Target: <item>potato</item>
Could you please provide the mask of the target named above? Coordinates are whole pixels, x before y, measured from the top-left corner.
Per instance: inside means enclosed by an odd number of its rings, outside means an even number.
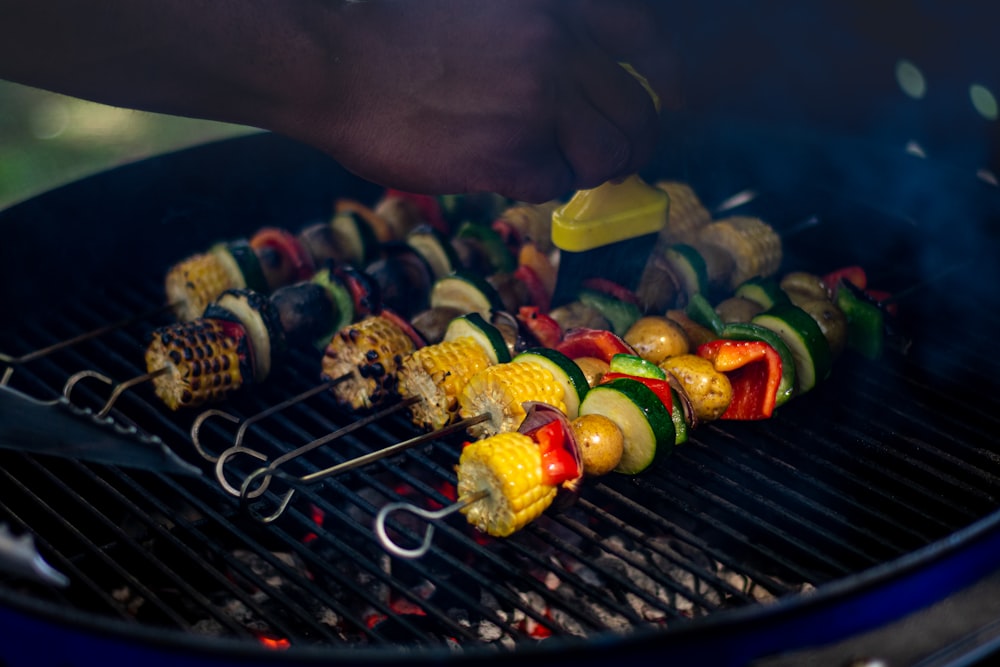
[[[764,310],[763,306],[755,301],[741,297],[733,297],[725,299],[715,306],[715,311],[725,323],[735,322],[749,322],[756,315]]]
[[[847,335],[847,322],[846,317],[838,307],[827,299],[804,300],[797,305],[805,311],[816,321],[828,343],[833,356],[839,355],[846,345]]]
[[[520,306],[531,303],[531,298],[526,285],[510,272],[498,272],[488,277],[486,281],[495,288],[500,297],[506,311],[512,313],[518,312]]]
[[[574,328],[583,327],[596,329],[611,330],[611,324],[601,313],[591,306],[578,301],[573,301],[550,311],[548,315],[558,322],[564,332]]]
[[[611,472],[620,462],[624,449],[624,437],[621,430],[611,419],[599,414],[587,414],[572,420],[571,425],[582,458],[584,473],[588,476],[599,476]]]
[[[684,354],[690,351],[690,342],[686,334],[680,325],[664,316],[645,316],[638,319],[626,332],[623,337],[626,342],[633,347],[638,354],[645,359],[655,364],[659,364],[668,357]]]
[[[795,299],[804,295],[816,299],[830,299],[825,285],[819,276],[811,273],[798,271],[786,274],[781,280],[779,284],[780,288],[787,293],[794,303]]]
[[[640,308],[644,312],[663,312],[672,304],[676,302],[679,290],[674,275],[667,267],[664,259],[654,255],[647,263],[635,292],[638,299]]]
[[[449,323],[455,318],[464,314],[460,309],[449,307],[434,307],[419,313],[412,318],[411,324],[428,344],[435,344],[442,341]]]
[[[668,359],[660,364],[661,368],[676,377],[683,387],[691,402],[697,418],[701,421],[709,421],[717,419],[724,413],[732,399],[733,391],[729,379],[721,372],[716,370],[711,362],[704,358],[691,354],[687,354]]]
[[[574,360],[583,372],[586,379],[590,387],[596,386],[610,369],[609,364],[601,359],[593,357],[579,357]]]
[[[667,310],[666,316],[668,319],[678,324],[684,331],[689,341],[691,349],[695,349],[700,345],[706,342],[717,339],[717,337],[711,330],[695,322],[682,310],[677,309]]]
[[[826,300],[826,297],[818,297],[813,293],[797,289],[791,289],[785,292],[792,304],[800,307],[804,303],[820,300]]]

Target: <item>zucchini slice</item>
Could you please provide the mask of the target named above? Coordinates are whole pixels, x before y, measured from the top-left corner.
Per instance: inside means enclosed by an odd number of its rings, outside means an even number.
[[[672,416],[654,392],[639,381],[627,378],[619,378],[589,389],[580,406],[580,415],[599,414],[608,418],[618,425],[624,435],[624,452],[615,472],[631,475],[638,474],[650,466],[658,456],[668,455],[675,443],[676,433]]]
[[[786,402],[795,394],[797,373],[795,359],[790,348],[776,331],[757,324],[749,323],[730,323],[725,325],[722,332],[722,338],[734,340],[761,341],[769,344],[778,352],[782,362],[782,377],[778,388],[775,407],[782,405]]]
[[[692,246],[685,244],[675,244],[665,249],[665,258],[668,267],[676,278],[681,289],[689,299],[695,294],[706,294],[709,288],[709,282],[706,262],[700,253]]]
[[[667,379],[665,371],[655,364],[637,355],[625,353],[618,353],[613,355],[609,363],[609,368],[610,372],[622,373],[630,375],[663,380]]]
[[[809,314],[797,306],[786,304],[777,306],[753,318],[751,322],[776,332],[786,344],[791,352],[796,370],[796,393],[805,393],[830,374],[832,363],[829,345],[819,326]]]
[[[444,336],[444,340],[449,341],[464,337],[471,337],[484,349],[492,364],[506,363],[511,360],[510,353],[502,334],[499,329],[487,321],[477,311],[455,318],[449,323]]]
[[[490,262],[493,270],[488,273],[511,273],[517,266],[517,260],[508,248],[499,233],[487,225],[467,221],[460,225],[455,234],[456,238],[463,239],[472,239],[480,243]]]
[[[688,440],[688,424],[685,419],[685,415],[681,397],[677,389],[671,388],[672,403],[671,416],[675,431],[675,438],[674,443],[680,445]]]
[[[335,306],[337,311],[331,334],[323,340],[317,341],[317,346],[321,349],[325,347],[335,333],[355,320],[355,311],[352,297],[347,287],[332,273],[328,266],[321,269],[313,276],[312,281],[320,285],[326,290]]]
[[[475,312],[487,317],[492,310],[503,310],[502,300],[497,290],[484,279],[474,274],[463,272],[457,272],[435,281],[430,294],[430,307],[453,307],[464,313]]]
[[[776,280],[769,278],[756,277],[743,282],[736,289],[733,295],[742,297],[758,303],[766,310],[778,305],[791,303],[789,297]]]
[[[584,288],[579,291],[577,297],[580,302],[593,308],[603,315],[610,323],[614,333],[622,337],[642,314],[637,305],[620,299],[595,289]]]
[[[564,402],[566,406],[566,414],[569,419],[575,419],[579,414],[580,405],[590,388],[585,375],[580,367],[570,358],[554,349],[541,347],[534,347],[521,352],[512,359],[514,363],[536,363],[549,370],[557,382],[563,386],[564,392]]]
[[[230,251],[227,243],[217,243],[210,247],[209,253],[213,255],[223,267],[228,278],[229,284],[232,288],[242,289],[247,287],[244,274],[235,257]],[[259,291],[267,292],[267,285],[264,289]]]
[[[246,239],[239,239],[228,243],[218,244],[212,250],[226,255],[231,258],[239,272],[244,287],[259,292],[267,293],[269,289],[258,257]]]
[[[344,249],[345,262],[362,266],[374,259],[379,249],[379,244],[374,231],[368,221],[358,212],[351,210],[341,210],[329,221],[332,232],[338,246]]]
[[[410,231],[406,238],[406,243],[422,256],[431,268],[435,278],[439,279],[452,273],[460,267],[460,263],[457,253],[446,237],[428,224],[422,224]]]
[[[721,335],[724,324],[721,318],[707,298],[700,294],[692,295],[685,312],[689,318],[698,324],[708,329],[717,336]]]
[[[262,382],[269,374],[275,361],[285,352],[285,340],[280,318],[268,297],[249,289],[231,289],[224,292],[205,311],[205,319],[219,319],[237,322],[245,328],[250,344],[254,370],[254,382]]]

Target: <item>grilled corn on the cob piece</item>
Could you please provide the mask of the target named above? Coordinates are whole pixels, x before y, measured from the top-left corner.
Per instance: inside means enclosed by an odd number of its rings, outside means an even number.
[[[172,267],[165,279],[165,287],[168,303],[173,304],[178,317],[182,321],[189,321],[201,317],[206,307],[227,289],[246,287],[242,274],[231,257],[224,252],[212,251],[191,256]]]
[[[221,400],[252,379],[252,371],[248,361],[249,352],[245,333],[239,325],[211,319],[201,319],[191,322],[176,323],[155,330],[145,354],[147,369],[151,373],[167,367],[167,372],[153,378],[155,393],[172,410],[184,407],[194,407],[207,403]]]
[[[422,399],[411,407],[413,422],[421,428],[437,429],[446,425],[457,415],[459,394],[469,379],[491,363],[484,349],[471,337],[463,337],[418,349],[404,359],[398,374],[398,391],[402,398],[417,397]]]
[[[733,264],[729,282],[733,289],[752,277],[771,275],[779,269],[782,259],[782,248],[781,239],[772,227],[758,218],[746,216],[735,216],[710,223],[699,231],[696,245],[700,248],[707,245],[721,248],[731,257]]]
[[[336,332],[326,348],[322,362],[322,375],[324,379],[346,378],[333,386],[332,391],[339,401],[353,409],[368,409],[396,395],[398,370],[405,356],[415,350],[415,344],[400,327],[388,319],[377,315],[371,315]]]
[[[696,238],[700,229],[711,222],[711,214],[688,184],[676,181],[659,181],[655,185],[669,195],[670,200],[668,218],[666,225],[659,234],[659,241],[664,246],[679,243],[692,243]]]
[[[551,505],[557,493],[557,487],[543,483],[542,457],[538,446],[529,436],[516,432],[506,432],[464,446],[457,469],[459,501],[486,490],[489,495],[465,506],[460,510],[476,528],[492,536],[507,537],[535,519]]]
[[[523,404],[528,401],[537,401],[550,404],[565,413],[564,389],[556,380],[550,371],[538,364],[527,362],[499,364],[487,367],[470,378],[459,396],[459,413],[463,419],[489,413],[489,419],[473,426],[468,429],[470,435],[477,438],[487,437],[517,429],[527,414]]]

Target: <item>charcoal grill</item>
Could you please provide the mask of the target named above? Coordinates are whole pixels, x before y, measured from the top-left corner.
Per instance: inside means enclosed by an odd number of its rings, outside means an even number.
[[[302,490],[279,520],[264,526],[221,488],[188,437],[194,414],[167,414],[143,384],[122,394],[111,415],[157,436],[206,474],[186,477],[0,450],[0,522],[34,536],[39,552],[72,582],[64,589],[0,574],[0,659],[11,665],[37,661],[40,649],[66,665],[107,658],[193,664],[308,663],[368,664],[403,658],[417,664],[560,657],[586,664],[670,658],[677,664],[738,664],[856,636],[919,611],[992,574],[1000,541],[997,365],[994,337],[998,203],[996,188],[973,175],[888,147],[757,127],[693,128],[647,174],[685,179],[712,205],[740,191],[756,194],[734,211],[761,215],[786,234],[786,271],[863,264],[881,287],[902,292],[900,330],[913,340],[876,363],[844,355],[830,379],[767,422],[711,424],[641,477],[610,476],[588,482],[577,503],[506,540],[482,539],[455,516],[439,525],[432,552],[414,562],[388,557],[373,535],[373,517],[384,504],[404,499],[429,508],[449,503],[459,440],[447,438]],[[373,202],[380,191],[310,149],[264,133],[207,145],[125,166],[50,192],[0,213],[1,351],[17,356],[162,304],[161,276],[173,262],[220,239],[239,237],[267,224],[297,229],[328,216],[337,195]],[[160,313],[15,369],[10,385],[39,398],[56,397],[69,375],[89,368],[121,381],[139,374],[146,334],[168,319]],[[257,423],[247,441],[271,458],[357,419],[323,393]],[[318,383],[318,353],[299,349],[266,385],[225,405],[244,419]],[[413,428],[399,416],[379,422],[290,464],[289,472],[303,475],[413,435]],[[236,429],[215,420],[202,433],[206,448],[225,449]],[[80,383],[73,400],[100,407],[109,392],[100,384]],[[416,544],[423,527],[400,520],[393,528]],[[276,503],[281,480],[261,500]]]

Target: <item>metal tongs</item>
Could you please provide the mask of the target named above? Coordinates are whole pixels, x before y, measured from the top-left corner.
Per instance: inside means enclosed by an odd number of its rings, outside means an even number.
[[[18,357],[0,353],[0,364],[6,365],[0,373],[0,448],[156,471],[200,476],[200,470],[177,456],[159,437],[140,431],[137,427],[110,416],[113,404],[130,383],[119,385],[98,412],[78,406],[70,402],[70,393],[80,380],[91,378],[110,384],[111,380],[98,372],[87,370],[75,374],[66,381],[61,397],[51,400],[43,400],[29,396],[9,386],[15,368],[161,312],[161,308],[94,329],[80,335]]]
[[[192,475],[201,474],[199,469],[180,458],[157,436],[145,433],[116,419],[72,404],[65,395],[50,401],[38,400],[0,383],[0,448],[18,450],[36,454],[50,455],[155,471]]]
[[[0,523],[0,568],[15,575],[38,582],[63,587],[69,585],[70,581],[65,575],[52,567],[39,553],[30,534],[16,536],[11,532],[6,524]]]

